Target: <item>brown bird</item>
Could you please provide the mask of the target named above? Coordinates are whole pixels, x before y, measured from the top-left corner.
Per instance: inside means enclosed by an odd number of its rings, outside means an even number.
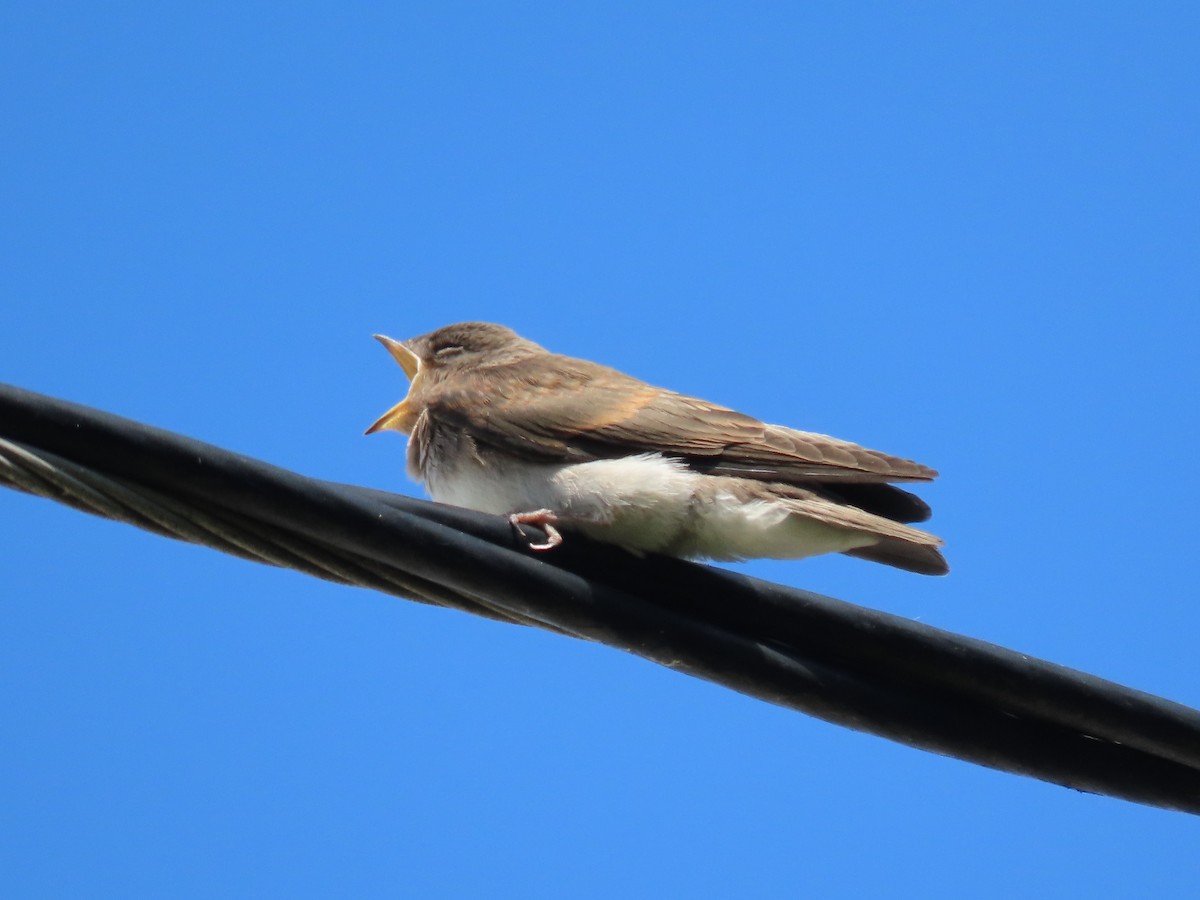
[[[940,538],[905,524],[927,520],[931,510],[921,499],[889,483],[931,481],[938,474],[928,467],[824,435],[767,424],[728,408],[659,388],[599,364],[554,354],[501,325],[471,322],[450,325],[404,342],[376,335],[412,380],[406,397],[367,428],[367,434],[388,428],[408,434],[407,471],[435,500],[508,517],[515,524],[536,524],[547,536],[535,549],[551,549],[562,542],[561,526],[634,551],[726,560],[762,557],[794,559],[835,551],[924,574],[946,574]]]

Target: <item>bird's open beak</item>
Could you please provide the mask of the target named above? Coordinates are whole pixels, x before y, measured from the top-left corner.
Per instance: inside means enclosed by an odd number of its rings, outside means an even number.
[[[411,381],[408,394],[405,399],[391,408],[365,430],[365,434],[371,434],[383,430],[395,430],[407,434],[411,432],[416,420],[416,414],[409,404],[408,400],[421,377],[419,358],[403,343],[382,335],[376,334],[375,338],[380,341],[400,366]]]

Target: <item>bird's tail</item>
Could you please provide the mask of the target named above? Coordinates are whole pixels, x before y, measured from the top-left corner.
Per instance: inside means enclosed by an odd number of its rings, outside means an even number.
[[[844,551],[846,555],[892,566],[916,573],[927,575],[946,575],[949,571],[949,566],[941,552],[934,546],[922,544],[891,537],[883,537],[877,543],[870,546]]]
[[[852,506],[845,505],[809,492],[809,496],[787,498],[780,501],[795,514],[809,520],[875,538],[875,542],[869,545],[841,551],[853,556],[886,564],[921,574],[940,575],[948,573],[949,567],[939,550],[943,540],[933,534]]]

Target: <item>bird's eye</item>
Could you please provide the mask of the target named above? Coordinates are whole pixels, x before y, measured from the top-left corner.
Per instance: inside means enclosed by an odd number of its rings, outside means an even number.
[[[461,346],[453,345],[438,349],[434,354],[434,358],[439,361],[443,361],[459,354],[465,349]]]

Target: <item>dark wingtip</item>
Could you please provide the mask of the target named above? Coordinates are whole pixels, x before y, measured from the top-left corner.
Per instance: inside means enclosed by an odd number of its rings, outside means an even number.
[[[847,483],[839,484],[827,482],[821,485],[821,492],[835,499],[876,515],[901,523],[924,522],[930,518],[932,511],[928,504],[919,497],[893,485],[862,483]]]

